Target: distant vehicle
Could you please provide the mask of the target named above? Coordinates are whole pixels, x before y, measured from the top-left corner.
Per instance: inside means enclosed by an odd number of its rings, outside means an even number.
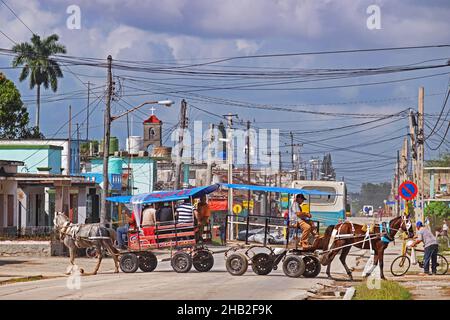
[[[336,224],[346,219],[347,212],[351,212],[350,204],[347,203],[347,190],[345,182],[341,181],[296,180],[292,182],[292,188],[295,188],[309,190],[316,190],[329,193],[332,195],[322,195],[318,196],[316,195],[310,196],[310,201],[314,208],[311,212],[314,218],[320,220],[323,225],[331,225]]]
[[[374,214],[374,210],[373,206],[369,205],[365,205],[364,207],[363,205],[363,213],[365,216],[372,217]]]

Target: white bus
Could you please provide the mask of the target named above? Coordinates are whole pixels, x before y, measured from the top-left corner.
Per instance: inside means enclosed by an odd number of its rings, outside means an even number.
[[[345,220],[346,218],[346,213],[350,211],[349,207],[347,204],[347,189],[344,181],[320,181],[298,180],[292,181],[292,188],[311,190],[314,189],[332,194],[327,196],[312,196],[307,200],[311,202],[311,208],[310,208],[313,219],[320,221],[321,225],[333,225]]]

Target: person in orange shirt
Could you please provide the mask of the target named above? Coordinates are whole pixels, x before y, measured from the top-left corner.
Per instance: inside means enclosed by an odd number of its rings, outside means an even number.
[[[209,224],[210,214],[211,214],[209,205],[208,204],[206,199],[206,195],[202,195],[200,199],[200,201],[197,206],[197,218],[196,216],[198,223],[198,239],[203,241],[202,237],[204,233],[204,230],[205,226]]]

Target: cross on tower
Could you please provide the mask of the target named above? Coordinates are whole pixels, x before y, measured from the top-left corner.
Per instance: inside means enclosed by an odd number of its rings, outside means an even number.
[[[156,110],[152,105],[151,109],[150,107],[151,115],[154,115],[154,111]]]

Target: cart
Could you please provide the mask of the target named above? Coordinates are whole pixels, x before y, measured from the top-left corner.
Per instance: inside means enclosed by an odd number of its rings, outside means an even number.
[[[127,249],[120,251],[120,267],[123,272],[128,273],[133,273],[140,269],[144,272],[150,272],[156,269],[158,261],[154,251],[161,250],[169,250],[171,255],[171,263],[172,267],[176,272],[181,273],[189,272],[193,266],[198,272],[207,272],[214,266],[214,259],[212,253],[205,245],[206,241],[198,241],[201,239],[196,236],[197,226],[195,221],[179,222],[177,220],[161,222],[157,220],[154,226],[141,226],[143,206],[152,203],[170,203],[173,216],[175,217],[175,201],[190,199],[191,205],[194,199],[215,191],[219,188],[218,184],[213,185],[173,191],[162,191],[132,196],[119,196],[106,198],[107,200],[116,203],[130,204],[132,206],[136,221],[136,229],[130,229],[127,234],[128,242]]]
[[[267,215],[253,215],[249,214],[244,217],[232,215],[227,215],[225,228],[227,245],[232,247],[225,252],[226,268],[231,275],[238,276],[243,275],[251,264],[253,271],[259,275],[268,275],[272,270],[276,270],[281,262],[285,276],[294,277],[315,277],[321,272],[321,265],[315,247],[305,250],[298,247],[298,240],[301,230],[297,227],[291,227],[289,219]],[[330,196],[329,193],[313,190],[261,186],[237,184],[222,184],[223,187],[234,189],[266,192],[285,193],[289,195],[302,194],[309,197],[309,207],[311,204],[311,196]],[[312,220],[318,233],[321,222]],[[270,231],[276,229],[275,234]],[[288,201],[288,209],[290,206],[290,201]]]

